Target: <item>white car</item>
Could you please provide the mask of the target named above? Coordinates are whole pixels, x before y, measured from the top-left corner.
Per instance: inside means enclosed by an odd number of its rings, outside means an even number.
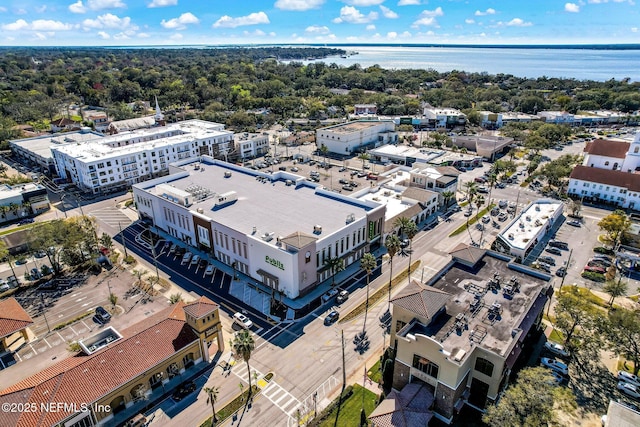
[[[617,378],[620,382],[625,382],[633,385],[637,387],[640,387],[640,378],[637,376],[632,374],[625,371],[618,371]]]
[[[205,271],[205,276],[213,275],[215,267],[212,265],[208,265]]]
[[[339,293],[339,290],[337,289],[332,289],[330,290],[322,296],[322,301],[325,302],[329,301]]]
[[[565,349],[565,347],[557,343],[549,341],[545,342],[544,347],[549,351],[559,356],[563,357],[567,357],[570,355],[569,351]]]
[[[542,358],[541,361],[543,366],[544,366],[554,371],[566,376],[568,375],[568,366],[565,364],[554,359],[548,358]]]
[[[239,324],[242,327],[246,329],[250,329],[252,327],[253,323],[248,317],[239,312],[238,312],[233,315],[233,319],[235,323]]]
[[[200,260],[200,256],[196,254],[191,258],[190,265],[192,265],[197,264]]]
[[[626,394],[637,399],[640,398],[640,387],[638,387],[632,384],[623,381],[619,381],[617,385],[618,390],[619,390],[625,394]]]
[[[185,264],[188,263],[191,259],[193,255],[191,252],[186,252],[183,256],[181,263],[181,264]]]

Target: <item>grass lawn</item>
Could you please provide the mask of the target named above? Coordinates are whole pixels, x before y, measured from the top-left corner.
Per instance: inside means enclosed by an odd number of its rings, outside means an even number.
[[[563,343],[565,340],[564,336],[561,332],[554,328],[549,337],[549,340],[555,342],[559,343]]]
[[[467,230],[467,226],[470,226],[475,223],[479,220],[488,212],[495,207],[495,204],[490,204],[489,206],[477,212],[475,216],[471,216],[467,221],[451,233],[449,237],[455,236]]]
[[[369,378],[370,379],[375,383],[376,383],[380,384],[382,379],[382,375],[380,359],[368,370],[367,374]]]
[[[374,393],[354,383],[353,388],[353,394],[342,403],[337,425],[339,427],[349,427],[358,426],[360,422],[360,415],[364,392],[364,408],[367,416],[371,413],[376,406],[378,396]],[[337,406],[320,425],[320,427],[333,427],[335,422]]]

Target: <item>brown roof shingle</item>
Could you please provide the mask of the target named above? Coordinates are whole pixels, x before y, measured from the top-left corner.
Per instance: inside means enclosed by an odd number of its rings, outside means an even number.
[[[624,159],[630,147],[630,143],[622,141],[617,141],[597,139],[586,144],[584,151],[589,154]]]
[[[640,191],[640,174],[590,167],[580,165],[575,167],[570,175],[570,179],[574,179],[584,181],[620,187],[628,189],[630,191]]]
[[[442,308],[452,295],[444,291],[432,287],[424,286],[413,280],[409,285],[404,288],[398,295],[391,300],[395,306],[401,307],[414,313],[419,316],[430,319]]]
[[[201,297],[196,301],[190,304],[186,304],[183,308],[184,312],[196,318],[200,318],[218,309],[219,308],[218,304],[205,297]]]
[[[374,410],[369,417],[375,427],[404,427],[427,426],[434,414],[430,409],[434,401],[433,393],[423,385],[415,383],[409,383],[399,392],[392,390],[389,394]]]
[[[0,337],[5,337],[25,328],[34,323],[32,318],[28,314],[21,306],[15,298],[11,297],[0,302]]]

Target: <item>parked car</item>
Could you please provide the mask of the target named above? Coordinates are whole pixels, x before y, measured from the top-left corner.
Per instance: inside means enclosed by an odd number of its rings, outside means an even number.
[[[169,253],[172,254],[176,253],[176,249],[177,250],[179,246],[177,245],[172,245],[169,250]]]
[[[481,231],[485,230],[484,229],[484,225],[480,223],[476,223],[476,228]]]
[[[200,268],[204,268],[208,266],[208,261],[205,259],[200,259],[198,266]]]
[[[640,387],[638,387],[632,384],[622,381],[617,383],[617,389],[621,391],[623,393],[634,398],[639,399],[640,397]]]
[[[194,265],[199,263],[198,262],[200,261],[200,256],[196,254],[197,255],[192,256],[190,261],[190,265]]]
[[[584,269],[585,271],[597,273],[602,274],[603,274],[607,271],[605,269],[601,267],[591,266],[588,265],[584,267]]]
[[[340,179],[339,182],[340,184],[344,184],[345,185],[351,183],[348,180],[344,179]]]
[[[496,188],[502,189],[506,188],[506,184],[501,182],[501,183],[496,184]]]
[[[548,242],[548,246],[557,248],[559,249],[568,250],[568,243],[560,241],[555,240],[551,240]]]
[[[330,289],[329,291],[322,296],[322,301],[325,302],[329,301],[330,300],[338,294],[339,290],[337,289]]]
[[[111,314],[105,310],[102,306],[98,306],[95,310],[95,314],[101,321],[106,322],[110,320],[111,316]]]
[[[479,193],[488,193],[489,191],[489,190],[486,186],[482,185],[484,186],[478,186],[477,191]]]
[[[205,276],[213,275],[215,269],[214,265],[208,265],[205,271]]]
[[[10,287],[7,283],[4,283],[0,284],[0,292],[5,292],[9,290],[10,288]]]
[[[486,215],[481,218],[482,223],[486,224],[490,222],[491,220],[489,216]]]
[[[558,343],[553,342],[551,341],[547,341],[544,345],[545,349],[557,355],[558,356],[565,357],[569,357],[570,354],[568,350],[565,349],[565,347]]]
[[[332,310],[325,318],[324,320],[324,324],[328,326],[329,325],[333,324],[335,322],[339,319],[339,314],[336,310]]]
[[[353,187],[352,186],[347,184],[348,185],[344,185],[343,184],[342,189],[348,191],[353,191]]]
[[[617,376],[617,380],[629,383],[638,387],[640,387],[640,378],[637,376],[632,374],[625,371],[618,371]]]
[[[341,290],[336,298],[336,302],[339,304],[341,304],[347,300],[349,296],[349,292],[346,290]]]
[[[498,215],[498,220],[501,221],[506,221],[508,217],[506,213],[502,212]]]
[[[26,218],[19,221],[19,225],[24,225],[29,224],[34,222],[34,219],[32,218]]]
[[[467,217],[471,216],[473,212],[472,210],[467,210],[464,212],[464,216]]]
[[[499,208],[503,209],[507,207],[508,203],[506,200],[500,200],[498,204]]]
[[[568,366],[565,364],[554,359],[548,358],[543,357],[541,360],[543,366],[544,366],[563,375],[567,376],[568,374]]]
[[[295,167],[292,167],[289,169],[293,172],[298,172],[299,170],[299,168],[298,168],[294,166]]]
[[[543,262],[552,266],[555,266],[556,264],[555,258],[554,258],[550,256],[540,256],[539,255],[538,260]]]
[[[180,401],[187,396],[196,390],[196,385],[193,381],[189,381],[180,385],[175,391],[172,396],[173,401]]]
[[[547,252],[554,255],[561,255],[562,253],[558,248],[554,247],[548,247],[544,250]]]
[[[561,267],[556,270],[555,274],[560,277],[564,277],[565,276],[567,272],[566,267]]]
[[[548,273],[552,272],[551,271],[551,269],[549,265],[542,262],[535,262],[530,265],[533,267],[542,270]]]
[[[189,262],[190,262],[191,259],[193,255],[191,252],[188,252],[184,253],[181,263],[181,264],[185,264]]]
[[[570,221],[568,221],[567,224],[568,225],[575,227],[581,227],[581,222],[574,220]]]
[[[249,329],[252,327],[253,323],[248,317],[243,314],[239,312],[236,312],[233,316],[233,321],[245,329]]]

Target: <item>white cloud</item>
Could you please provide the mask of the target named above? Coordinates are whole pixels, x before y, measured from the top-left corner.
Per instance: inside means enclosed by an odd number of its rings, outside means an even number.
[[[116,15],[109,13],[107,13],[99,16],[95,19],[86,19],[81,23],[83,29],[87,30],[92,29],[106,29],[104,28],[127,30],[134,31],[138,29],[138,27],[131,23],[131,17],[125,17],[121,18]]]
[[[335,23],[340,23],[365,24],[378,19],[378,12],[371,12],[366,15],[362,14],[359,10],[354,7],[350,6],[345,6],[341,8],[339,17],[332,20]]]
[[[150,36],[150,34],[146,33],[138,33],[137,36],[139,38],[149,38]]]
[[[68,6],[68,10],[73,13],[79,14],[83,14],[86,13],[87,9],[83,4],[81,0],[76,1],[78,2],[72,4]]]
[[[29,25],[26,21],[22,19],[18,19],[18,20],[12,23],[2,25],[1,29],[8,31],[18,31],[24,29],[28,29]]]
[[[103,39],[105,39],[105,40],[110,38],[110,35],[107,33],[103,31],[99,31],[97,34]]]
[[[116,34],[112,37],[116,40],[126,40],[130,39],[129,34],[123,33],[119,33],[117,34]]]
[[[419,5],[421,4],[420,0],[400,0],[397,5],[400,6],[415,5]]]
[[[306,11],[306,10],[319,8],[326,0],[277,0],[274,6],[279,9],[283,10],[300,11]]]
[[[384,6],[380,5],[379,7],[384,17],[390,19],[394,19],[398,18],[398,14],[390,9]]]
[[[330,29],[326,26],[322,26],[314,25],[306,28],[305,31],[306,33],[315,34],[330,34]]]
[[[578,13],[580,10],[580,6],[574,3],[566,3],[564,7],[564,10],[567,12],[574,13]]]
[[[67,24],[59,21],[47,20],[36,20],[31,23],[30,29],[37,31],[63,31],[70,30],[74,27],[70,24]]]
[[[390,39],[394,39],[397,38],[398,35],[397,32],[388,32],[386,36],[386,37]]]
[[[436,18],[445,15],[441,7],[439,7],[434,10],[425,10],[419,15],[418,19],[412,25],[412,27],[425,26],[438,26]]]
[[[526,22],[524,21],[520,18],[514,18],[506,24],[508,26],[525,27],[534,25],[530,22]]]
[[[47,38],[44,34],[40,33],[36,32],[38,33],[35,33],[35,38],[39,40],[46,40]]]
[[[259,29],[256,29],[256,30],[252,32],[250,31],[243,31],[243,35],[246,36],[253,36],[262,37],[266,35],[267,34],[263,31]]]
[[[171,41],[172,40],[177,40],[175,41],[181,40],[183,39],[183,35],[179,33],[177,33],[170,36]]]
[[[475,15],[476,16],[494,15],[496,13],[495,9],[491,8],[488,8],[483,12],[479,10],[476,10]]]
[[[384,0],[341,0],[345,3],[352,6],[356,6],[365,7],[378,5],[384,2]]]
[[[636,33],[637,33],[639,29],[637,28],[639,27],[632,27],[631,30],[631,32]]]
[[[270,22],[268,17],[266,13],[262,11],[235,18],[225,15],[218,19],[213,25],[214,28],[235,28],[239,26],[243,26],[263,24],[269,24]]]
[[[87,6],[92,10],[98,10],[118,8],[126,8],[126,4],[119,0],[87,0]]]
[[[175,6],[178,4],[178,0],[152,0],[148,5],[149,8],[154,8],[171,6]]]
[[[366,26],[366,30],[369,31],[373,31],[377,28],[376,27],[374,24],[370,24]]]
[[[26,9],[22,8],[20,8],[14,11],[14,13],[18,15],[24,15],[28,13]]]
[[[474,24],[475,22],[475,20],[473,19],[465,19],[465,23],[468,24]]]
[[[187,24],[197,24],[200,22],[198,18],[190,12],[186,12],[181,15],[177,18],[173,18],[167,21],[163,20],[161,22],[162,26],[167,29],[176,29],[181,30],[186,28]]]

